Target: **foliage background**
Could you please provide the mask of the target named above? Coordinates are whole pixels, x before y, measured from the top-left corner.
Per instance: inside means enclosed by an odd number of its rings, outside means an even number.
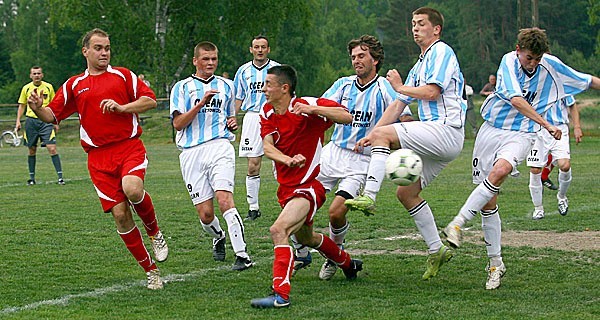
[[[418,56],[418,48],[412,40],[410,23],[412,10],[425,5],[439,9],[446,17],[443,37],[457,52],[465,78],[478,91],[486,81],[488,75],[495,72],[502,55],[513,49],[518,28],[531,26],[531,1],[459,0],[309,0],[303,1],[249,0],[196,1],[174,0],[118,0],[96,1],[56,0],[0,0],[0,103],[15,103],[21,86],[29,81],[29,68],[33,65],[43,65],[47,81],[58,87],[71,75],[82,72],[85,66],[81,51],[80,37],[94,27],[102,28],[111,34],[113,65],[125,65],[135,72],[145,74],[160,97],[166,97],[172,84],[194,71],[191,62],[192,49],[195,43],[206,39],[213,42],[220,48],[220,65],[217,73],[227,72],[232,76],[240,65],[251,59],[248,49],[252,36],[265,33],[270,39],[273,59],[293,66],[300,72],[299,91],[302,95],[320,95],[340,76],[352,73],[346,47],[348,41],[363,34],[374,34],[380,38],[386,50],[386,56],[382,72],[394,67],[405,75]],[[598,24],[600,13],[600,0],[549,0],[539,2],[539,27],[546,29],[552,44],[551,51],[576,69],[596,75],[600,74],[599,47],[600,28]]]

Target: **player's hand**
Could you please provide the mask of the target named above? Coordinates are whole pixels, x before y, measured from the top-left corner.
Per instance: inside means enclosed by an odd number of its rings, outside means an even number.
[[[219,93],[219,91],[217,90],[212,89],[207,91],[206,91],[202,99],[196,106],[197,107],[201,108],[206,105],[208,105],[214,96],[215,95]]]
[[[54,127],[55,132],[58,132],[60,128],[59,125],[55,125],[57,124],[53,125]]]
[[[392,69],[388,71],[386,75],[386,79],[389,81],[393,88],[397,91],[399,91],[399,89],[403,84],[402,78],[398,71],[396,69]]]
[[[562,131],[556,127],[551,125],[546,128],[551,135],[557,140],[560,140],[562,136]]]
[[[367,137],[365,137],[359,140],[356,144],[353,149],[353,151],[357,152],[362,153],[365,147],[371,146],[371,142],[370,137],[368,134]]]
[[[18,119],[15,125],[14,131],[19,131],[21,128],[21,124],[19,120]]]
[[[228,119],[227,117],[226,125],[229,131],[230,130],[232,132],[236,131],[238,128],[238,126],[237,121],[235,117],[229,117]]]
[[[41,89],[38,93],[38,89],[37,88],[32,91],[30,96],[28,97],[27,102],[30,108],[37,110],[41,108],[43,104],[43,95],[44,91],[42,90]]]
[[[297,114],[313,114],[313,113],[315,109],[313,106],[306,104],[298,102],[297,102],[293,105],[292,109],[292,113]]]
[[[119,104],[115,101],[111,99],[103,99],[100,104],[100,108],[102,109],[102,113],[119,112],[124,112],[125,108],[121,105]]]
[[[305,165],[306,159],[303,155],[299,154],[298,154],[293,157],[292,157],[287,165],[290,167],[297,167],[301,168]]]
[[[582,141],[583,133],[581,129],[582,128],[574,128],[574,135],[576,143],[577,144],[578,144]]]

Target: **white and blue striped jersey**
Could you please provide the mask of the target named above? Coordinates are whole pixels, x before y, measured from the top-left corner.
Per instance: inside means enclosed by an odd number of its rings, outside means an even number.
[[[365,137],[373,128],[382,116],[385,110],[397,97],[397,93],[392,87],[388,80],[383,77],[377,76],[368,83],[362,86],[358,83],[357,75],[339,78],[321,97],[326,98],[337,102],[345,106],[353,116],[352,122],[347,124],[335,124],[334,130],[331,139],[333,143],[341,148],[352,150],[357,141]],[[408,105],[401,115],[412,115]]]
[[[420,57],[408,74],[405,81],[405,85],[415,87],[424,86],[430,84],[435,84],[441,88],[441,93],[436,101],[432,101],[422,100],[418,99],[418,111],[420,121],[435,121],[444,123],[453,127],[462,128],[464,125],[467,103],[463,95],[465,82],[459,64],[458,60],[452,48],[440,40],[438,40],[431,45]],[[407,104],[409,104],[416,99],[399,93],[399,100]]]
[[[234,77],[235,95],[235,100],[242,100],[241,109],[243,111],[248,111],[259,112],[266,101],[266,98],[262,90],[267,74],[267,70],[273,66],[281,65],[278,62],[270,60],[260,68],[256,67],[252,60],[239,67]]]
[[[550,124],[556,126],[562,124],[569,124],[569,117],[568,108],[574,105],[576,101],[573,95],[567,95],[566,97],[560,100],[551,108],[547,111],[544,117]]]
[[[525,71],[519,61],[515,50],[504,55],[497,73],[497,81],[495,93],[489,95],[482,105],[481,112],[483,119],[494,127],[512,131],[535,132],[540,130],[540,126],[526,117],[513,107],[509,100],[515,97],[523,97],[541,116],[567,95],[574,95],[587,89],[591,82],[591,76],[577,71],[566,65],[556,57],[548,54],[544,54],[536,70],[532,73]]]
[[[226,119],[235,115],[235,108],[234,87],[232,81],[219,76],[213,76],[205,80],[193,75],[192,76],[177,82],[172,89],[170,97],[170,113],[172,118],[174,112],[184,113],[192,109],[196,104],[202,100],[206,91],[213,89],[220,92],[213,96],[209,103],[202,107],[197,115],[187,127],[177,132],[176,143],[179,148],[188,148],[193,147],[214,139],[223,138],[231,140],[235,139],[235,135],[227,129]]]

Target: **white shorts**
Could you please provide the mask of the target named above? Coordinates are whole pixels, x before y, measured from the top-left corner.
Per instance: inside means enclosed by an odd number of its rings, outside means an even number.
[[[255,112],[248,111],[244,116],[243,121],[241,139],[239,145],[239,157],[260,157],[264,155],[263,142],[260,133],[260,118],[259,113]]]
[[[401,148],[412,150],[420,156],[423,162],[423,171],[421,175],[421,187],[424,188],[434,180],[439,174],[443,168],[447,166],[450,162],[458,157],[462,149],[464,141],[464,129],[452,127],[439,122],[427,121],[429,122],[414,121],[393,124],[400,142]]]
[[[557,126],[562,132],[561,140],[556,140],[547,130],[543,129],[538,132],[536,141],[527,158],[527,166],[532,167],[541,168],[545,167],[548,159],[548,154],[552,154],[554,162],[559,159],[570,159],[569,130],[568,124],[562,124]]]
[[[184,149],[179,156],[182,176],[193,203],[195,205],[213,198],[215,191],[228,191],[233,193],[234,187],[235,163],[235,152],[233,147],[227,139],[216,139],[204,143],[195,147]]]
[[[339,147],[330,141],[322,150],[320,162],[320,172],[317,178],[322,184],[327,192],[331,191],[339,182],[338,191],[343,191],[355,197],[359,195],[359,193],[365,182],[370,160],[370,156],[355,152],[351,150]]]
[[[531,133],[501,129],[494,127],[487,122],[484,122],[479,131],[476,138],[473,153],[472,165],[473,169],[472,174],[473,184],[480,184],[488,176],[497,160],[502,158],[511,164],[513,169],[511,175],[516,177],[520,174],[517,168],[525,159],[533,146],[536,138],[536,133]]]

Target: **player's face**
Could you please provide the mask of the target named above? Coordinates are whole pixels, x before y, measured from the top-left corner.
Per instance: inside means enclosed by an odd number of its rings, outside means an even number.
[[[267,57],[270,52],[270,48],[267,40],[265,39],[256,39],[252,41],[252,46],[250,47],[250,51],[253,55],[255,63],[256,62],[262,63],[266,61]]]
[[[88,66],[88,69],[92,69],[89,71],[102,71],[106,70],[110,62],[110,55],[111,51],[110,42],[109,38],[99,35],[93,35],[90,39],[89,43],[89,47],[83,47],[82,52],[86,58]]]
[[[267,102],[273,105],[278,105],[278,102],[281,101],[285,93],[284,86],[279,81],[278,76],[271,74],[267,74],[264,87],[263,85],[263,91],[267,100]]]
[[[441,26],[433,26],[429,20],[427,14],[418,14],[413,16],[412,21],[412,26],[413,38],[416,43],[424,50],[430,46],[433,42],[440,38]]]
[[[376,72],[376,65],[377,63],[371,55],[369,51],[368,47],[356,46],[358,47],[353,48],[351,54],[351,59],[355,72],[359,79],[367,81],[371,80],[375,76]]]
[[[516,51],[518,59],[521,64],[523,68],[529,72],[533,72],[536,69],[540,62],[542,58],[543,54],[539,55],[537,55],[533,54],[530,50],[526,49],[521,49],[517,45]]]
[[[30,71],[30,77],[33,82],[36,86],[40,84],[43,78],[43,73],[41,68],[32,68]]]
[[[490,75],[488,80],[490,84],[495,85],[496,83],[496,76],[492,75]]]
[[[193,58],[193,63],[196,67],[196,75],[201,78],[206,79],[215,74],[218,64],[218,52],[215,50],[211,51],[207,51],[199,48],[198,56]]]

